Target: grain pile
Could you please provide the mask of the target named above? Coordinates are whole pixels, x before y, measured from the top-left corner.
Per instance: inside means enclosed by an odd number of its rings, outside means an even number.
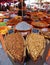
[[[24,21],[19,23],[18,23],[15,28],[16,29],[22,31],[20,30],[24,30],[24,31],[32,29],[32,26]]]

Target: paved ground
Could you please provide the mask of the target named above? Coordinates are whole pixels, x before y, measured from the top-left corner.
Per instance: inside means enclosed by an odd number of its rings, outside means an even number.
[[[2,48],[1,43],[0,45],[0,65],[13,65],[11,61],[10,60],[7,55]]]

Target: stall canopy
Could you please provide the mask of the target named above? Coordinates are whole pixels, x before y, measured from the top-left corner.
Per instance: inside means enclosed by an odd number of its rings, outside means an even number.
[[[0,0],[0,2],[11,2],[16,1],[18,0]]]
[[[0,2],[11,2],[13,0],[0,0]]]

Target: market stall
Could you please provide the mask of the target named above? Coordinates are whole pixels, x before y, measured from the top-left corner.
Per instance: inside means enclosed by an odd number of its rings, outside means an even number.
[[[45,3],[41,0],[42,1],[38,0],[40,1],[34,1],[34,2],[29,0],[29,4],[28,1],[24,1],[24,2],[23,4],[23,0],[19,1],[19,4],[13,2],[13,3],[11,2],[9,6],[10,6],[8,10],[4,11],[0,11],[0,37],[1,45],[4,50],[3,55],[4,53],[7,54],[6,59],[10,58],[9,59],[8,63],[9,61],[12,62],[8,65],[11,65],[11,63],[14,65],[50,65],[50,3],[46,2],[48,3]],[[22,6],[21,4],[22,2]],[[20,14],[19,12],[20,10]]]

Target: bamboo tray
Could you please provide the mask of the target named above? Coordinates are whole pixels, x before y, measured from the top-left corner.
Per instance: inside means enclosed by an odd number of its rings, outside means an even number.
[[[23,57],[23,61],[21,62],[17,60],[15,60],[15,59],[7,49],[5,43],[5,39],[4,38],[8,35],[10,34],[5,35],[5,37],[2,37],[4,36],[0,34],[0,40],[2,44],[2,46],[4,50],[7,54],[9,58],[13,64],[13,65],[17,64],[15,65],[23,65],[24,64],[24,60],[26,55],[26,49],[25,44],[25,40],[23,38],[24,42],[24,52]]]
[[[36,22],[32,22],[31,25],[38,28],[46,28],[50,26],[50,25],[45,22],[42,22],[43,25],[39,25],[38,22],[36,26]],[[40,22],[41,22],[41,21],[40,20]]]

